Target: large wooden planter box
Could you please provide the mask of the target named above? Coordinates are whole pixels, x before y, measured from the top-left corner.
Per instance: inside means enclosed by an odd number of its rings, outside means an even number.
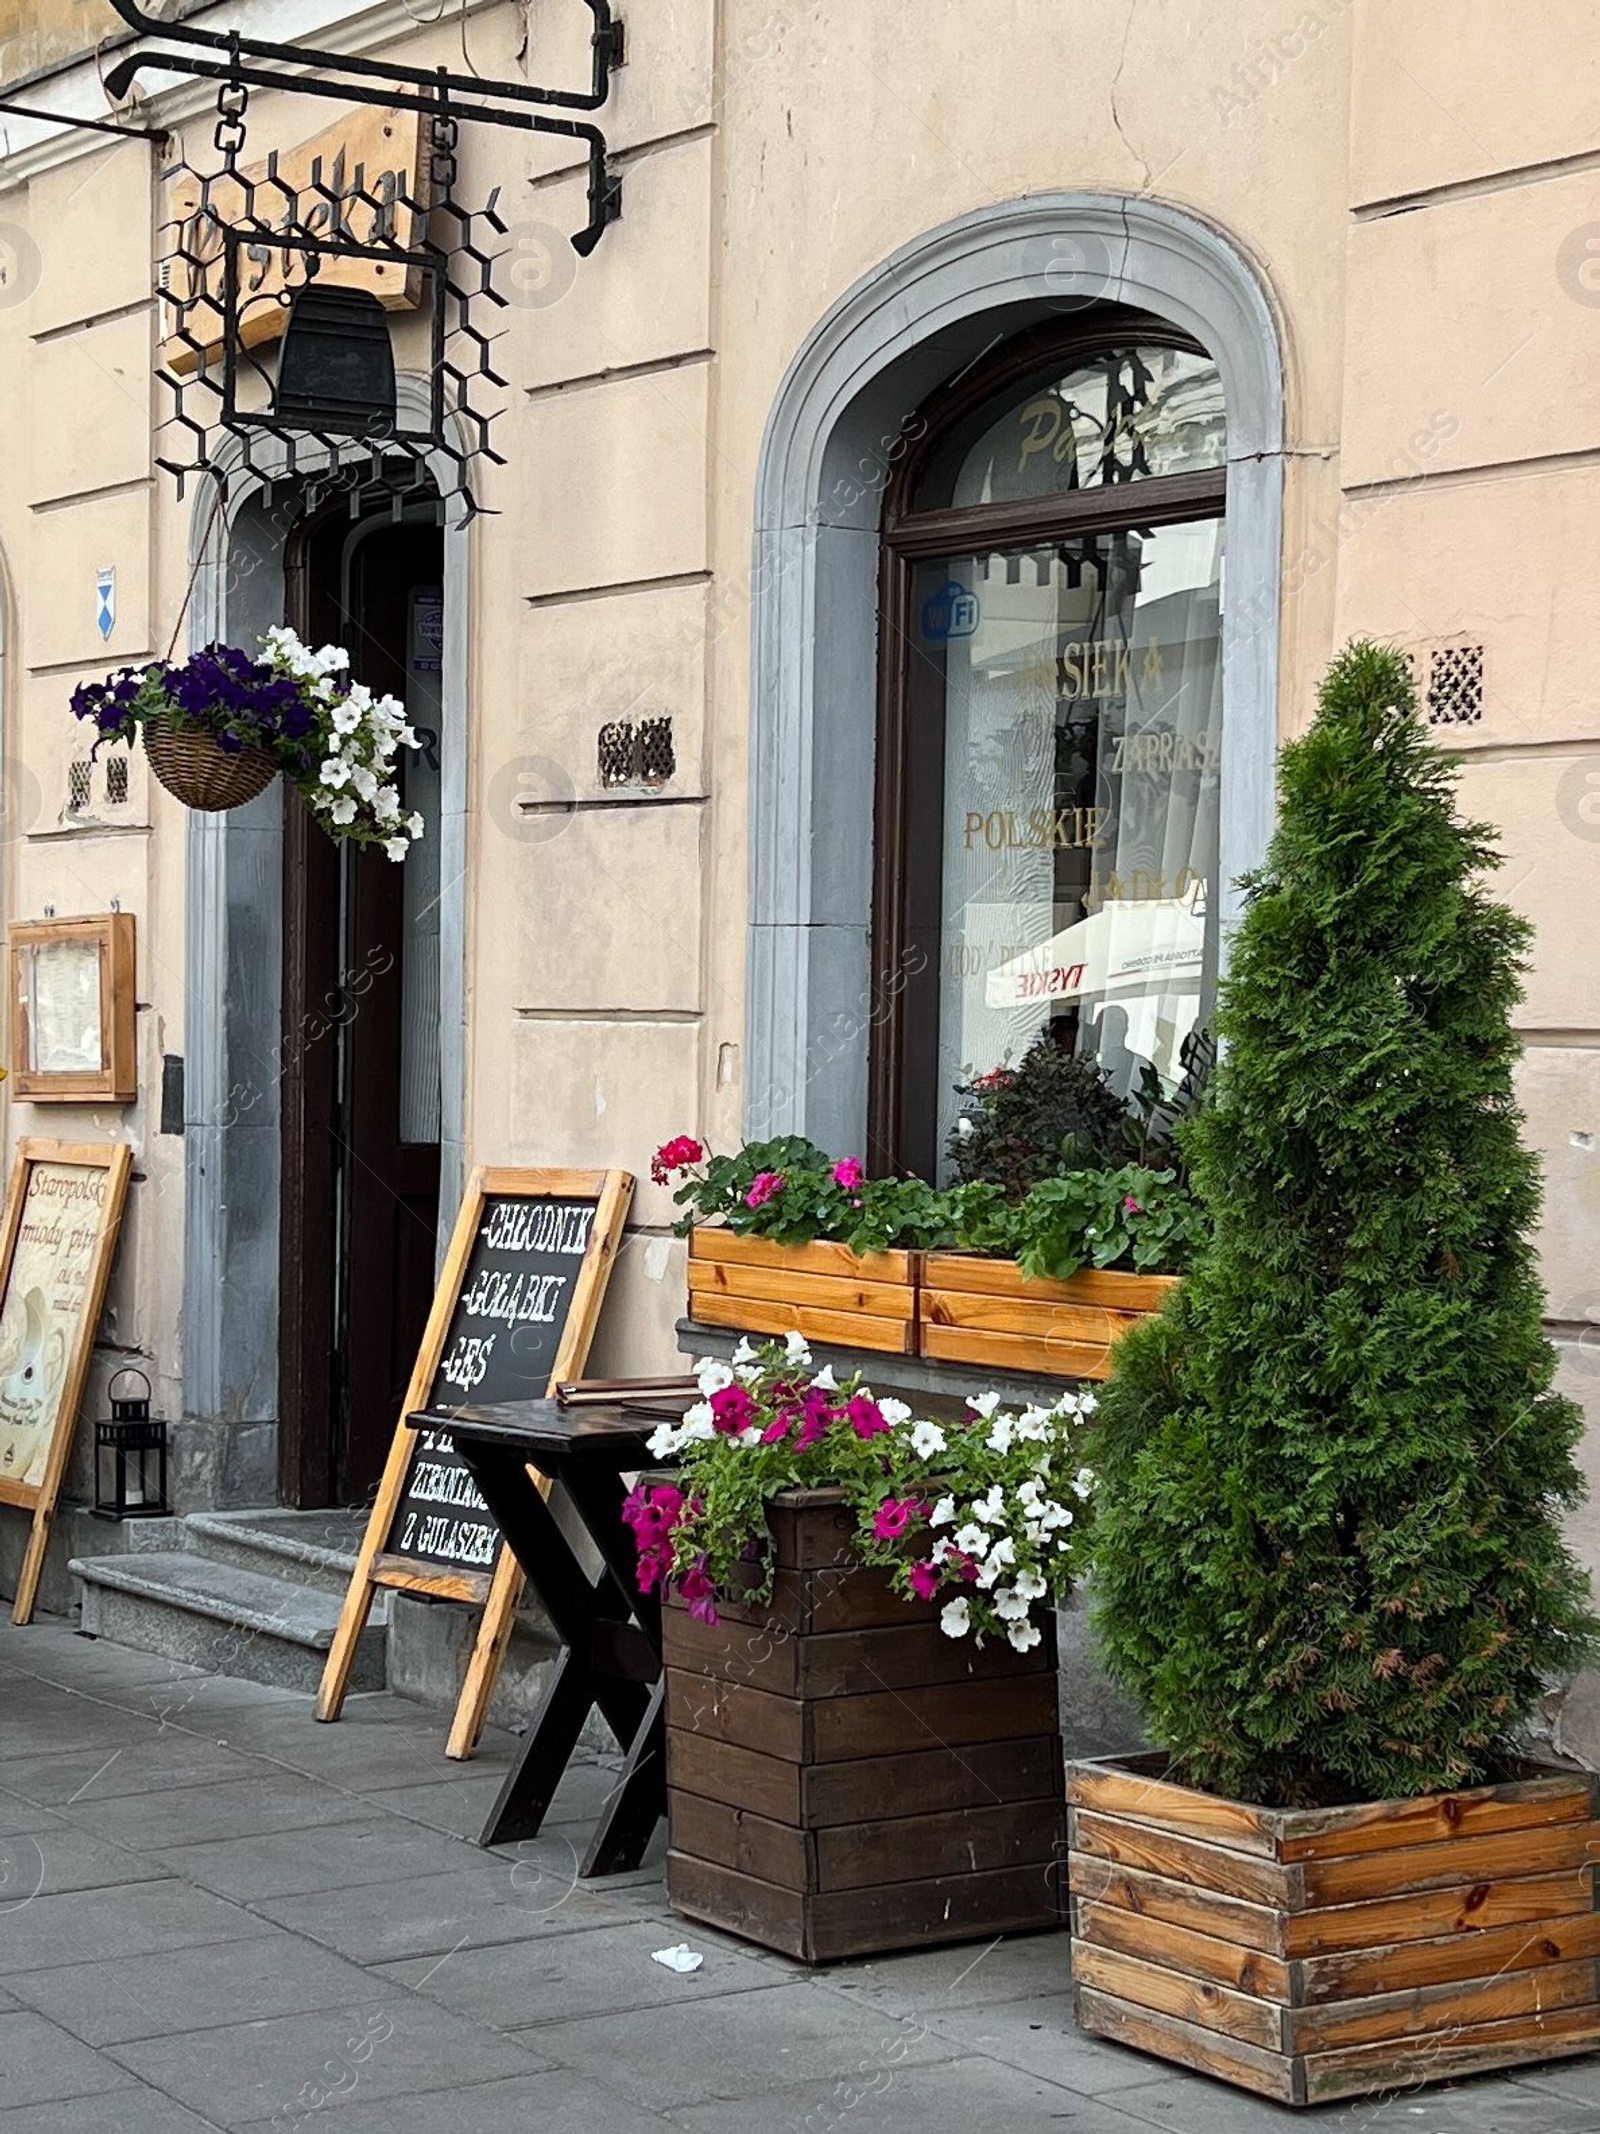
[[[1064,1281],[1028,1279],[1017,1262],[951,1252],[924,1254],[919,1305],[921,1352],[924,1356],[1001,1369],[1099,1381],[1109,1375],[1111,1345],[1126,1327],[1158,1310],[1179,1278],[1086,1270]]]
[[[1069,1844],[1076,2009],[1080,2027],[1292,2105],[1308,2104],[1600,2049],[1600,1913],[1596,1912],[1592,1870],[1600,1852],[1595,1777],[1533,1765],[1518,1782],[1414,1799],[1312,1811],[1266,1811],[1162,1781],[1160,1757],[1069,1767]]]
[[[848,1551],[854,1520],[835,1492],[808,1492],[778,1500],[770,1516],[777,1566],[771,1600],[758,1608],[723,1609],[717,1625],[695,1624],[676,1602],[665,1611],[669,1898],[676,1910],[809,1963],[1061,1925],[1064,1806],[1053,1615],[1033,1652],[943,1635],[935,1605],[908,1603],[893,1592],[884,1574],[855,1566]]]
[[[752,1334],[785,1335],[793,1330],[822,1342],[899,1354],[916,1353],[917,1254],[901,1250],[862,1257],[840,1244],[779,1245],[768,1239],[741,1237],[714,1225],[689,1232],[689,1317],[700,1322]]]

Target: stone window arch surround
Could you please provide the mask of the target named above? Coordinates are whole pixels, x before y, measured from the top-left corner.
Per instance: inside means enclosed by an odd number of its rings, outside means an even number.
[[[864,1146],[870,1029],[890,1003],[875,997],[870,961],[880,499],[910,418],[932,390],[996,344],[1042,318],[1106,301],[1156,315],[1194,337],[1219,364],[1228,422],[1226,579],[1223,621],[1224,739],[1220,809],[1223,928],[1237,913],[1236,879],[1262,858],[1274,817],[1283,510],[1284,392],[1280,333],[1264,280],[1237,244],[1199,216],[1144,197],[1065,192],[987,206],[912,240],[856,282],[815,325],[788,368],[768,419],[758,466],[753,560],[748,924],[743,1109],[748,1137],[803,1132],[834,1152]]]

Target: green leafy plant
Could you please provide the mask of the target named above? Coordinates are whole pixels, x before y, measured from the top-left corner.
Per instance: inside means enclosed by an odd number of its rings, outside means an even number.
[[[1224,1052],[1207,1109],[1187,1133],[1198,1192],[1213,1216],[1216,1239],[1162,1313],[1124,1337],[1097,1428],[1097,1618],[1110,1663],[1189,1782],[1270,1805],[1407,1796],[1501,1776],[1516,1729],[1548,1683],[1594,1649],[1587,1582],[1564,1543],[1557,1513],[1579,1496],[1577,1407],[1554,1393],[1531,1237],[1540,1198],[1536,1164],[1520,1144],[1512,1021],[1529,929],[1483,887],[1496,860],[1488,827],[1456,818],[1452,764],[1417,722],[1409,673],[1396,653],[1356,643],[1332,665],[1310,733],[1283,751],[1281,819],[1263,870],[1252,879],[1217,1022]]]
[[[1015,1067],[1002,1066],[956,1088],[965,1105],[951,1134],[947,1152],[957,1182],[998,1185],[1010,1199],[1019,1199],[1041,1179],[1069,1170],[1117,1167],[1128,1155],[1128,1111],[1091,1055],[1067,1050],[1047,1030],[1034,1040]]]
[[[945,1596],[940,1623],[950,1637],[999,1635],[1023,1652],[1040,1642],[1036,1606],[1066,1598],[1085,1558],[1092,1476],[1080,1456],[1095,1396],[1068,1392],[1052,1405],[1007,1412],[994,1392],[977,1396],[961,1425],[918,1420],[903,1401],[876,1398],[858,1373],[841,1383],[829,1367],[817,1372],[802,1336],[792,1333],[784,1343],[739,1344],[730,1365],[707,1359],[697,1367],[701,1398],[679,1422],[661,1423],[649,1443],[652,1456],[680,1462],[672,1482],[641,1480],[623,1510],[639,1547],[639,1588],[674,1587],[697,1619],[714,1623],[719,1599],[758,1603],[771,1595],[773,1568],[767,1541],[767,1507],[783,1490],[839,1488],[856,1515],[855,1553],[866,1563],[887,1568],[898,1591],[924,1603]]]
[[[868,1179],[858,1158],[836,1160],[804,1137],[792,1136],[745,1144],[734,1156],[716,1156],[692,1136],[680,1136],[660,1147],[651,1165],[657,1184],[678,1180],[674,1200],[685,1211],[675,1228],[683,1235],[697,1223],[721,1221],[736,1234],[769,1238],[780,1244],[799,1245],[821,1240],[840,1242],[859,1253],[922,1248],[948,1240],[948,1219],[942,1197],[922,1180]]]
[[[1084,1268],[1130,1268],[1138,1272],[1184,1272],[1210,1233],[1203,1209],[1173,1171],[1155,1171],[1129,1164],[1116,1171],[1074,1171],[1042,1180],[1020,1201],[1010,1201],[998,1185],[976,1184],[954,1188],[947,1196],[948,1221],[955,1242],[960,1248],[1019,1261],[1027,1277],[1064,1280]]]

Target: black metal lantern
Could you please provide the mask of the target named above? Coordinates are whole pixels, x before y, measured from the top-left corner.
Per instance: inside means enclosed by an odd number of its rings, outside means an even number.
[[[167,1513],[167,1422],[150,1416],[150,1384],[144,1373],[135,1367],[125,1367],[114,1374],[109,1388],[111,1419],[96,1422],[96,1516],[119,1520]],[[115,1391],[118,1381],[129,1376],[140,1378],[144,1390],[141,1396],[119,1396]]]
[[[391,435],[396,427],[397,397],[395,364],[386,313],[376,297],[362,291],[319,286],[314,280],[294,294],[282,346],[274,411],[277,421],[319,432],[379,437]]]

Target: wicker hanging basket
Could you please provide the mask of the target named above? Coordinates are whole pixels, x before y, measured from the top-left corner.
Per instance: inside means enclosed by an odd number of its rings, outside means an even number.
[[[247,746],[229,752],[222,749],[214,736],[197,729],[173,726],[164,721],[150,721],[143,729],[147,759],[157,780],[185,806],[195,811],[218,812],[241,807],[264,791],[277,773],[277,766],[266,752]]]

